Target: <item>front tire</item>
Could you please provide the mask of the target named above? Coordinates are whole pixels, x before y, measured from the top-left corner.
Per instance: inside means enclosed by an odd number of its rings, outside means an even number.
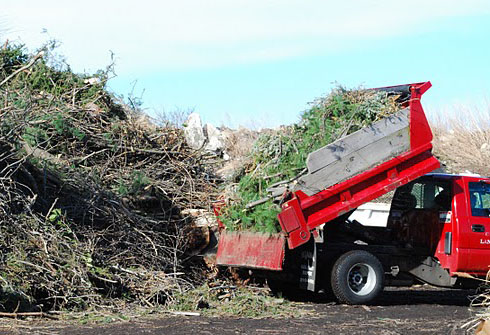
[[[353,250],[342,255],[335,263],[332,269],[331,280],[332,290],[339,302],[349,304],[367,304],[376,298],[382,291],[384,287],[384,272],[383,267],[379,260],[371,253],[361,250]]]

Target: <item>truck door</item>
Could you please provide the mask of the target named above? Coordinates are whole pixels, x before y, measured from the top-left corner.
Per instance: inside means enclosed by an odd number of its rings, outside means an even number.
[[[470,205],[470,213],[469,223],[470,227],[466,227],[467,242],[467,246],[471,249],[469,253],[468,270],[479,271],[485,273],[488,271],[490,263],[490,185],[482,181],[468,181],[467,203]]]
[[[437,179],[433,177],[423,177],[411,183],[401,187],[397,190],[394,196],[388,222],[388,227],[392,229],[394,241],[401,242],[407,247],[418,247],[426,255],[434,255],[444,229],[446,220],[451,217],[451,207],[452,193],[450,181]]]

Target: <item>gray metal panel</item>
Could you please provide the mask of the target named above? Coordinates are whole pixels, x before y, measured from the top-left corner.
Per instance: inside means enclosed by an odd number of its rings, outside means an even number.
[[[409,110],[405,109],[379,121],[373,124],[317,150],[309,155],[307,160],[308,174],[300,178],[295,186],[294,190],[301,190],[307,194],[312,195],[326,188],[367,170],[409,150],[410,146],[409,129]]]
[[[354,152],[371,143],[379,140],[391,134],[409,126],[409,121],[408,119],[409,109],[404,109],[391,116],[378,121],[367,127],[361,129],[349,135],[319,149],[309,154],[306,163],[309,173],[313,173],[322,168]]]
[[[452,246],[452,233],[450,232],[446,232],[445,235],[445,241],[444,246],[445,254],[449,255],[451,254]]]

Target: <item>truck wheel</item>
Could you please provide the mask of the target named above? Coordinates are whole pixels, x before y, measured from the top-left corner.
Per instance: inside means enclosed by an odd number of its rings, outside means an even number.
[[[333,292],[339,302],[349,304],[365,304],[370,302],[377,297],[384,287],[384,272],[382,264],[375,256],[368,252],[360,250],[354,250],[344,254],[337,260],[332,269],[331,282]]]

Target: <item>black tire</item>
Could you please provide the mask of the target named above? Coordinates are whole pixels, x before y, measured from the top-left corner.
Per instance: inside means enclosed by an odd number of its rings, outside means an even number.
[[[382,291],[384,287],[384,272],[383,267],[379,260],[371,253],[361,250],[353,250],[342,255],[335,263],[332,269],[331,278],[331,282],[332,290],[339,302],[353,305],[358,304],[367,304],[373,301]]]

